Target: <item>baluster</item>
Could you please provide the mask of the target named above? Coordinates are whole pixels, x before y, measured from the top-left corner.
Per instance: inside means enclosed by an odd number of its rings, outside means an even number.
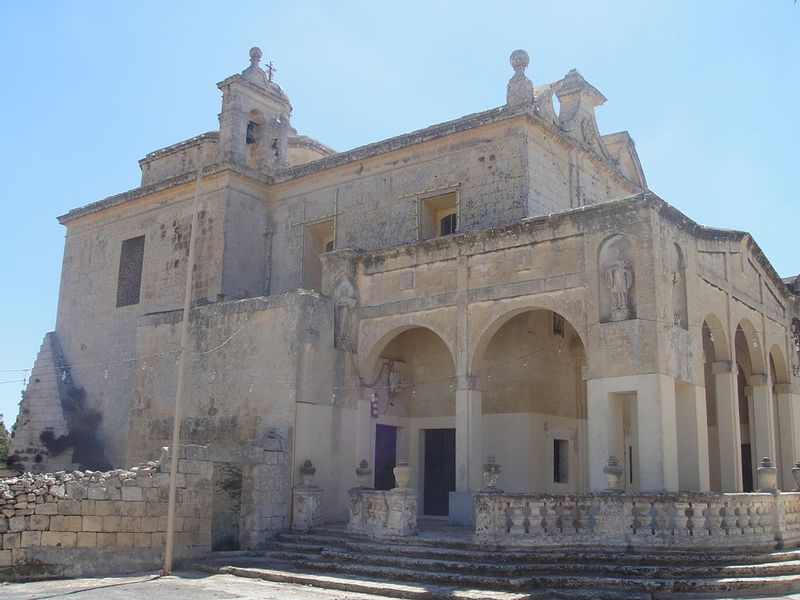
[[[725,535],[730,535],[730,531],[733,527],[733,521],[731,512],[729,506],[729,502],[724,502],[722,506],[719,510],[720,518],[720,528]]]
[[[554,506],[545,501],[544,500],[540,512],[542,516],[542,526],[546,534],[557,534],[556,523],[557,516],[554,511]]]
[[[586,512],[588,516],[586,522],[587,523],[586,527],[589,533],[593,535],[597,526],[597,519],[598,509],[595,505],[590,505],[586,508]]]
[[[559,502],[560,509],[561,531],[562,535],[569,535],[574,534],[575,529],[573,515],[573,506],[569,503]]]
[[[690,536],[691,532],[688,526],[689,520],[689,504],[686,502],[676,502],[671,505],[672,513],[673,529],[674,535],[684,537]]]
[[[701,513],[704,519],[703,528],[706,532],[708,536],[716,536],[718,533],[718,514],[713,502],[709,501],[710,502],[702,503],[704,507]]]
[[[648,527],[653,535],[660,533],[661,527],[659,523],[660,509],[655,502],[651,502],[648,512],[650,518]]]
[[[634,501],[631,506],[630,512],[631,520],[630,527],[633,534],[638,534],[642,528],[644,524],[643,518],[642,511],[641,507]]]
[[[531,535],[541,535],[546,533],[546,529],[542,511],[545,503],[540,500],[534,500],[529,503],[529,525],[528,530]]]
[[[508,511],[510,524],[508,533],[512,535],[522,535],[526,533],[525,528],[525,507],[524,503],[520,501],[517,501],[512,504],[511,503]]]

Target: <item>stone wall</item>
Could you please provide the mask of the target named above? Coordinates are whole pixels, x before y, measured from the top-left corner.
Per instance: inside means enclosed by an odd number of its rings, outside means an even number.
[[[165,543],[169,481],[169,463],[165,454],[161,461],[144,463],[136,467],[102,472],[80,471],[24,475],[0,481],[0,580],[12,580],[86,576],[155,568],[161,564]],[[208,461],[203,447],[181,447],[178,466],[175,535],[175,555],[177,559],[200,555],[211,550],[212,496],[210,492],[213,462]]]

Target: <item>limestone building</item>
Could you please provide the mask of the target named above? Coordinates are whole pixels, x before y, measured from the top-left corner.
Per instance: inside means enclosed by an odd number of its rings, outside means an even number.
[[[607,100],[574,69],[559,81],[535,87],[525,74],[529,55],[515,50],[505,105],[341,153],[292,129],[290,99],[259,65],[261,51],[253,47],[249,68],[218,83],[223,98],[218,129],[154,152],[141,159],[142,186],[63,214],[66,239],[56,330],[46,335],[24,398],[12,443],[17,463],[30,471],[128,465],[156,457],[170,441],[190,237],[195,239],[196,265],[191,277],[191,364],[183,406],[181,441],[218,448],[241,479],[240,529],[253,536],[287,526],[299,466],[308,458],[316,468],[316,481],[324,490],[323,513],[326,520],[345,520],[358,462],[368,460],[375,488],[393,487],[392,466],[407,459],[422,515],[445,515],[462,523],[472,519],[472,493],[482,488],[481,466],[491,454],[503,466],[498,485],[507,491],[583,492],[604,489],[603,468],[612,454],[620,459],[626,491],[751,491],[759,459],[772,457],[781,489],[793,488],[792,466],[800,456],[800,304],[796,280],[782,281],[749,233],[702,227],[650,192],[629,133],[599,133],[594,110]],[[196,189],[199,201],[197,230],[190,230]]]

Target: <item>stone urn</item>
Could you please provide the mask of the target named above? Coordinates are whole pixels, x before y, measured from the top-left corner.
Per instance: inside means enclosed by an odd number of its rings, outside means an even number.
[[[313,486],[313,479],[316,472],[316,469],[310,459],[306,459],[300,467],[301,482],[303,486]]]
[[[792,469],[792,473],[795,483],[794,491],[800,491],[800,459],[795,464],[794,468]]]
[[[359,463],[359,467],[355,470],[357,477],[357,487],[362,488],[369,488],[371,481],[372,469],[369,468],[369,464],[367,460],[363,460]]]
[[[501,465],[497,463],[494,456],[489,456],[487,462],[481,466],[481,470],[485,486],[485,490],[490,492],[499,491],[496,486],[500,474],[502,470]]]
[[[772,493],[777,492],[777,469],[773,464],[772,460],[768,457],[764,457],[761,461],[759,468],[757,470],[757,474],[758,492],[768,492]]]
[[[407,460],[397,460],[396,465],[393,470],[393,472],[396,484],[396,488],[405,489],[409,487],[411,476],[411,471]]]
[[[603,467],[603,472],[606,482],[606,491],[611,492],[620,493],[623,491],[620,484],[623,473],[623,468],[620,464],[619,459],[612,455],[608,460],[607,465]]]

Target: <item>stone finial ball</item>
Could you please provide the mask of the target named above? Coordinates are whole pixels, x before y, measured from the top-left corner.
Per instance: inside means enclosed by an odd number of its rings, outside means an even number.
[[[262,56],[262,52],[260,48],[258,47],[252,47],[249,52],[249,55],[252,60],[256,60],[257,61],[261,60]]]
[[[522,70],[526,69],[528,67],[530,60],[528,53],[524,50],[518,49],[511,53],[510,58],[510,63],[512,67],[515,71]]]

